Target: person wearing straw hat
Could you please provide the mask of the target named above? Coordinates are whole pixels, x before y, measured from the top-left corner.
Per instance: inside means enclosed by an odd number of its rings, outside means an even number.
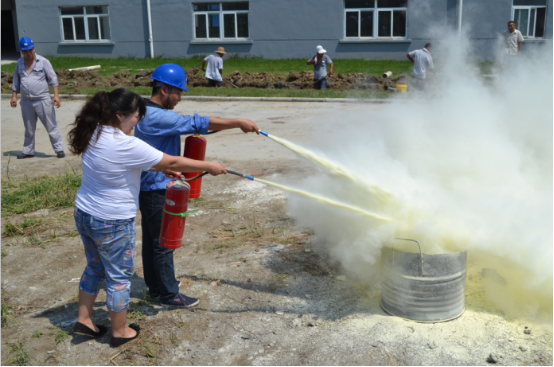
[[[326,51],[320,44],[316,48],[316,54],[312,58],[307,61],[307,65],[314,65],[314,89],[321,89],[325,90],[327,86],[327,75],[331,76],[333,73],[333,68],[334,66],[332,61],[328,55],[326,55]],[[327,65],[331,66],[328,74],[327,74]]]
[[[224,47],[220,47],[215,51],[216,55],[211,55],[205,58],[202,63],[202,70],[205,71],[205,76],[208,80],[208,87],[222,87],[223,85],[222,75],[223,63],[223,57],[225,53]],[[206,62],[207,64],[207,68],[205,68]]]

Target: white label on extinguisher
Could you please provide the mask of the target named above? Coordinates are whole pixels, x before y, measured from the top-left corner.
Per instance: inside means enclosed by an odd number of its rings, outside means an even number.
[[[170,206],[175,206],[175,202],[169,199],[166,199],[166,203]]]

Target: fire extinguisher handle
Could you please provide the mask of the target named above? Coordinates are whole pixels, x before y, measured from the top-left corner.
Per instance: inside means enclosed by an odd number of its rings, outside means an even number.
[[[213,130],[215,131],[210,131],[204,134],[204,135],[213,134],[218,132],[221,130]]]
[[[196,212],[200,211],[198,209],[190,210],[186,211],[182,213],[173,213],[168,211],[164,209],[164,212],[171,215],[176,216],[185,217],[190,213]]]
[[[206,171],[206,172],[201,173],[201,174],[189,179],[181,178],[182,181],[189,182],[199,178],[208,174],[209,172]]]

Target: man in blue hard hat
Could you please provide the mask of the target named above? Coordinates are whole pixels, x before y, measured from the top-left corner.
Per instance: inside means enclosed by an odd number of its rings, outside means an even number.
[[[180,155],[181,135],[190,134],[204,134],[211,130],[221,130],[239,128],[244,132],[258,132],[258,128],[254,122],[246,119],[230,119],[193,115],[182,115],[172,111],[181,98],[182,91],[188,92],[186,85],[187,81],[184,69],[178,65],[169,63],[161,65],[155,69],[151,77],[153,88],[151,98],[145,100],[147,108],[146,115],[135,128],[135,137],[139,138],[164,153],[176,156]],[[142,253],[144,276],[145,282],[149,290],[149,294],[152,299],[159,297],[162,306],[182,308],[198,305],[198,299],[187,296],[179,292],[179,283],[175,277],[173,254],[174,250],[161,247],[159,241],[165,196],[166,185],[178,172],[142,172],[139,205],[142,217],[141,221],[142,233]]]
[[[33,41],[28,37],[22,37],[19,42],[19,47],[23,55],[17,62],[13,77],[11,107],[17,107],[17,94],[21,92],[21,108],[25,129],[25,135],[23,151],[17,157],[18,159],[33,158],[35,153],[35,136],[37,117],[42,122],[49,135],[52,146],[58,158],[65,158],[61,133],[57,125],[54,106],[59,108],[61,104],[58,91],[58,82],[57,77],[49,61],[43,57],[36,54]],[[49,86],[53,88],[54,96],[53,102],[50,95]]]

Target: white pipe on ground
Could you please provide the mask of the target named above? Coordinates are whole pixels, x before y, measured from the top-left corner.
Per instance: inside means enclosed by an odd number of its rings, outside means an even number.
[[[68,71],[74,71],[89,70],[100,69],[101,67],[101,65],[96,65],[92,66],[83,67],[68,69]]]
[[[153,39],[152,26],[151,13],[150,0],[146,0],[147,4],[148,22],[149,32],[150,54],[150,56],[153,60],[154,56],[154,48]]]
[[[392,72],[390,71],[388,71],[382,74],[383,79],[384,78],[390,78],[392,76]]]

